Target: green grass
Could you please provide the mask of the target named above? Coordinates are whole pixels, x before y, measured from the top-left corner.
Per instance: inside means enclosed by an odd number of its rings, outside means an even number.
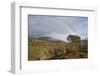
[[[44,40],[34,39],[31,40],[29,40],[28,43],[28,60],[43,60],[58,59],[64,59],[71,58],[75,58],[76,55],[74,54],[75,50],[74,49],[74,53],[72,48],[73,46],[74,45],[70,43],[60,42],[56,42]],[[75,45],[75,48],[79,47],[78,48],[78,50],[80,50],[86,47],[87,46],[85,46],[82,44],[77,44],[79,45]],[[86,48],[85,50],[87,50]],[[79,56],[78,58],[80,58]]]

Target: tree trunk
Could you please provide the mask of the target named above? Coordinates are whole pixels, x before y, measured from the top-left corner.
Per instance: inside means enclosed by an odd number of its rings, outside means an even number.
[[[72,43],[73,52],[74,50],[75,46],[74,48],[74,43]]]

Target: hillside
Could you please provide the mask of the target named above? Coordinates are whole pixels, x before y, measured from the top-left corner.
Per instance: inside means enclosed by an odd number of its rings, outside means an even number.
[[[30,38],[30,40],[34,39],[43,40],[54,42],[60,42],[67,43],[61,40],[50,37],[46,36],[44,37],[34,38]]]
[[[83,58],[87,58],[87,52],[88,54],[86,44],[80,44],[82,43],[75,45],[74,46],[74,51],[73,48],[73,44],[64,42],[60,40],[55,39],[50,37],[41,37],[37,38],[29,38],[28,43],[28,59],[29,61],[34,60],[45,60],[60,59],[68,59]]]

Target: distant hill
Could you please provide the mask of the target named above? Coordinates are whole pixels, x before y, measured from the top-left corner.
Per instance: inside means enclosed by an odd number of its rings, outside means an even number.
[[[81,43],[83,43],[87,44],[88,42],[88,40],[81,40]]]
[[[56,42],[62,42],[66,43],[64,41],[57,39],[51,37],[45,36],[45,37],[33,38],[28,38],[31,39],[35,39],[44,40]]]
[[[54,41],[58,41],[60,40],[50,37],[40,37],[37,39],[46,40]]]

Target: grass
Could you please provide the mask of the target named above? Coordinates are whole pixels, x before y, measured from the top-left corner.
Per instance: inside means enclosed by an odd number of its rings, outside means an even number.
[[[37,39],[32,39],[28,41],[28,59],[29,61],[34,60],[45,60],[60,59],[68,59],[83,58],[87,58],[87,52],[88,54],[87,49],[87,48],[86,44],[80,44],[82,43],[75,45],[74,46],[75,47],[73,51],[73,45],[73,44],[70,43],[60,42],[59,41],[57,42],[50,41]]]

